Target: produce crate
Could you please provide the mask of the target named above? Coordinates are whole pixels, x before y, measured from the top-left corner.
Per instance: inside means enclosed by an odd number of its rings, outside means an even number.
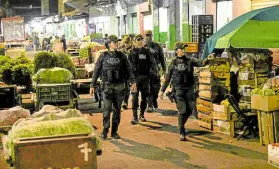
[[[0,89],[0,109],[4,109],[11,108],[17,105],[18,101],[16,90],[16,86],[1,86]]]
[[[275,167],[279,168],[279,144],[277,143],[273,144],[269,144],[268,147],[268,163],[274,166]]]
[[[201,127],[211,130],[212,130],[212,126],[213,128],[212,124],[212,120],[199,119],[198,121],[198,125]]]
[[[258,116],[258,124],[259,128],[260,142],[262,145],[266,145],[274,143],[277,143],[279,140],[279,112],[269,112],[259,111],[257,112]]]
[[[275,111],[279,110],[279,96],[266,96],[256,95],[252,95],[251,100],[251,108],[257,110],[268,112]]]
[[[202,105],[198,104],[197,107],[197,109],[198,111],[208,115],[212,114],[211,113],[211,108],[206,107]]]
[[[38,101],[43,102],[51,102],[64,101],[68,101],[72,99],[71,88],[72,83],[67,83],[63,84],[40,84],[36,86],[36,97]]]
[[[210,102],[202,99],[200,98],[197,99],[197,104],[205,106],[205,107],[212,108],[213,105],[214,104]]]
[[[35,108],[37,111],[39,110],[46,104],[54,105],[63,109],[74,108],[76,108],[77,104],[77,101],[79,97],[77,93],[73,89],[73,84],[69,83],[64,83],[62,84],[40,84],[36,86],[36,93]]]
[[[80,134],[78,135],[70,135],[47,137],[41,137],[33,138],[19,139],[15,140],[15,161],[9,163],[17,169],[27,169],[52,168],[64,168],[97,169],[97,155],[101,152],[97,152],[96,143],[96,139],[95,134]],[[7,149],[5,153],[7,156]]]

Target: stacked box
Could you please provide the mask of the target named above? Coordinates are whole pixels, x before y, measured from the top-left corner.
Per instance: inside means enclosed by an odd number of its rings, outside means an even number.
[[[200,70],[199,83],[199,88],[198,86],[199,93],[199,97],[197,100],[197,107],[199,123],[200,126],[207,128],[211,130],[213,129],[212,107],[213,103],[220,103],[225,98],[225,94],[229,92],[230,90],[230,66],[228,60],[229,59],[218,58],[213,60],[213,62],[208,65],[210,66],[205,67]]]
[[[233,138],[235,129],[242,127],[240,122],[238,122],[238,117],[236,112],[231,105],[225,105],[213,104],[212,112],[213,124],[213,131],[216,132],[232,136]],[[239,105],[241,109],[249,109],[250,104],[242,103]]]
[[[263,51],[262,53],[258,52],[259,53],[248,52],[244,52],[240,53],[241,57],[240,61],[238,77],[238,91],[241,97],[239,101],[244,102],[251,103],[251,95],[250,93],[253,89],[258,88],[262,88],[269,78],[269,73],[271,69],[271,65],[272,60],[270,58],[269,54]]]

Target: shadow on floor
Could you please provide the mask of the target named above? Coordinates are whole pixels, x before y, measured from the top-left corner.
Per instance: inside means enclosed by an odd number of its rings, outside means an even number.
[[[152,123],[156,125],[156,126],[151,125],[153,124],[139,123],[139,125],[146,127],[150,130],[154,130],[178,134],[178,128],[179,127],[168,124],[159,122],[151,121],[147,121],[150,123]],[[202,136],[209,139],[216,140],[222,140],[222,138],[214,135],[215,134],[209,131],[203,130],[187,129],[188,130],[187,132],[189,136],[193,135],[198,136]]]
[[[153,113],[159,113],[163,116],[177,116],[178,112],[176,110],[172,110],[160,109],[155,109]]]
[[[189,141],[190,142],[197,144],[192,146],[195,147],[199,148],[213,151],[217,151],[229,154],[246,158],[253,159],[267,160],[267,154],[258,152],[250,149],[239,147],[233,145],[216,142],[211,141],[206,139],[203,139],[199,137],[193,136],[189,136],[190,138],[194,138]]]
[[[165,149],[157,147],[152,145],[139,143],[131,140],[125,139],[121,140],[129,145],[126,145],[117,141],[112,141],[111,143],[118,147],[121,150],[115,152],[121,153],[140,158],[148,160],[159,161],[166,161],[171,163],[177,166],[182,167],[189,169],[206,169],[206,167],[204,166],[200,166],[189,163],[186,162],[190,159],[189,155],[175,149],[167,147]]]

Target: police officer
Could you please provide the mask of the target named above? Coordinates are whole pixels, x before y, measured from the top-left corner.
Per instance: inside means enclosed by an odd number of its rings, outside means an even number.
[[[129,57],[129,59],[131,63],[134,76],[136,80],[136,85],[138,90],[135,92],[133,92],[133,97],[132,101],[133,103],[132,107],[133,111],[133,118],[131,122],[133,124],[137,124],[138,122],[138,115],[137,111],[139,106],[139,101],[138,96],[139,98],[139,92],[141,92],[141,96],[140,113],[139,120],[143,122],[147,121],[146,120],[144,116],[145,111],[147,106],[147,99],[149,92],[149,83],[150,75],[154,76],[158,74],[158,72],[155,60],[151,53],[148,49],[144,47],[143,36],[139,34],[135,36],[136,43],[135,41],[135,46],[131,51]]]
[[[172,82],[173,87],[175,91],[175,95],[178,112],[178,123],[180,134],[180,141],[186,141],[185,130],[185,125],[188,119],[191,114],[193,109],[194,97],[194,67],[198,67],[205,66],[207,63],[208,59],[201,61],[194,58],[190,58],[185,56],[184,51],[186,46],[183,42],[179,42],[175,44],[176,56],[177,56],[171,63],[169,67],[168,72],[166,76],[166,79],[161,90],[160,97],[163,100],[164,93],[170,82]]]
[[[106,39],[108,40],[109,50],[108,52],[104,52],[97,60],[90,90],[90,94],[93,95],[94,93],[94,89],[97,84],[97,80],[100,76],[103,82],[104,88],[104,100],[103,123],[104,128],[101,137],[105,140],[109,131],[110,125],[110,115],[113,108],[114,110],[112,120],[111,137],[115,139],[121,139],[117,132],[120,121],[121,105],[123,101],[125,84],[127,80],[126,77],[129,79],[132,84],[132,91],[136,92],[136,86],[130,63],[125,55],[121,52],[117,51],[119,39],[115,35],[111,35]]]
[[[160,67],[162,68],[163,72],[164,75],[166,71],[166,65],[163,50],[161,46],[157,43],[152,40],[152,31],[148,30],[146,31],[145,32],[145,40],[146,46],[152,53],[154,57],[158,67],[159,72],[160,71]],[[150,94],[148,98],[148,112],[152,112],[153,110],[153,108],[158,108],[158,102],[157,104],[158,95],[161,87],[161,83],[160,76],[159,74],[155,76],[151,76],[150,83]]]
[[[128,35],[124,37],[122,41],[122,48],[119,50],[121,51],[125,54],[128,56],[126,57],[128,57],[133,47],[132,42],[132,40],[130,36]],[[130,93],[130,88],[129,83],[128,81],[125,85],[125,91],[124,100],[122,106],[123,109],[126,110],[128,109],[128,104]]]

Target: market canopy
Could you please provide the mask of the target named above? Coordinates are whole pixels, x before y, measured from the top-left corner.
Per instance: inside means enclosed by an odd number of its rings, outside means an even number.
[[[202,58],[206,58],[210,54],[212,53],[215,48],[227,48],[231,47],[238,48],[253,48],[260,49],[275,48],[279,48],[279,6],[270,7],[256,10],[247,13],[233,20],[226,25],[209,38],[206,42],[205,47]]]

